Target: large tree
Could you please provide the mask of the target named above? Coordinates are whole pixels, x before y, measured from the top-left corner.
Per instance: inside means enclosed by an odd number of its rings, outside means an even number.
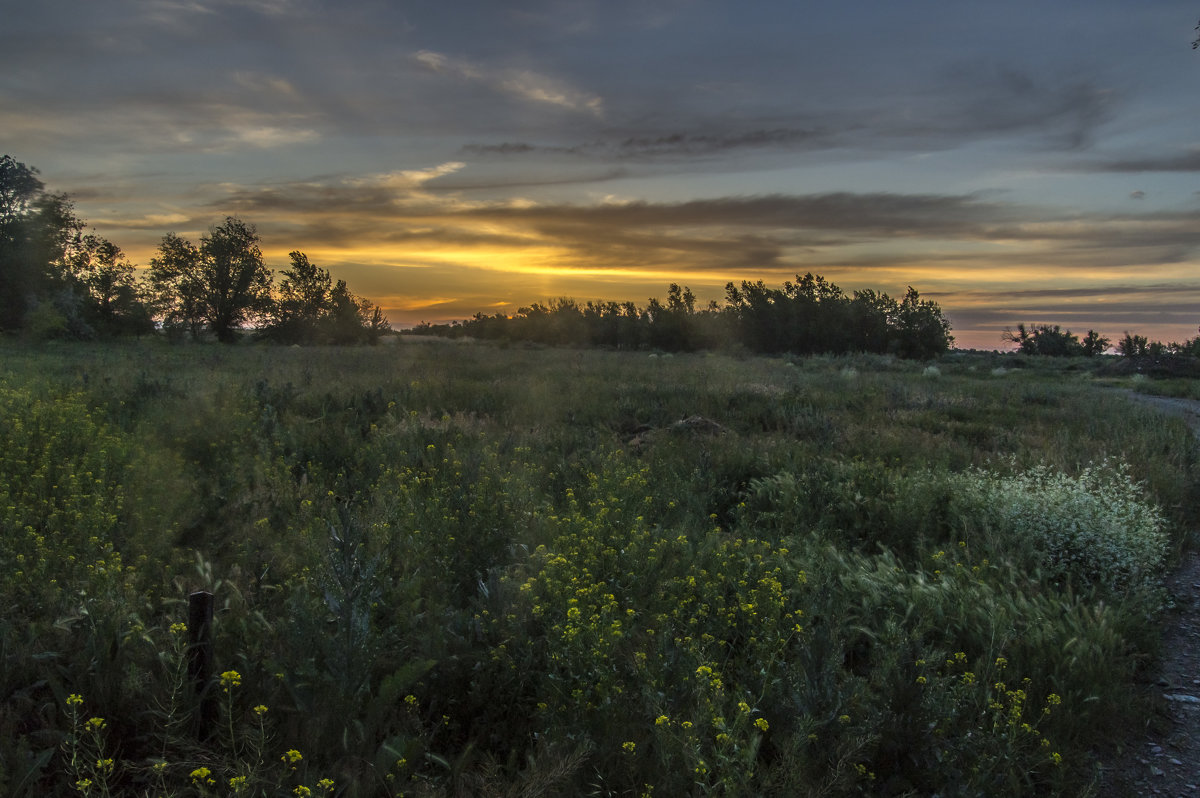
[[[227,217],[223,224],[211,228],[208,235],[202,237],[198,247],[172,233],[164,237],[157,256],[151,260],[149,276],[161,319],[169,326],[187,328],[194,336],[205,326],[223,343],[236,341],[241,326],[266,314],[271,308],[272,271],[264,264],[256,228],[234,217]]]
[[[29,323],[31,314],[40,307],[61,319],[62,314],[54,309],[55,302],[65,291],[66,259],[73,244],[78,242],[82,226],[67,195],[46,193],[36,170],[7,155],[0,158],[0,329],[22,329]]]

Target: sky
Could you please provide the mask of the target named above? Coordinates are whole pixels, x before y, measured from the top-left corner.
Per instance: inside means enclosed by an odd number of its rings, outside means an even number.
[[[283,270],[296,249],[384,309],[394,326],[468,318],[561,298],[647,301],[679,282],[705,301],[723,299],[726,283],[761,280],[774,287],[811,271],[850,292],[869,288],[901,298],[909,285],[941,305],[960,348],[1003,349],[1002,331],[1023,321],[1118,337],[1128,331],[1166,342],[1196,337],[1200,318],[1200,52],[1192,49],[1200,3],[1168,0],[741,0],[43,0],[6,6],[0,31],[0,152],[38,169],[48,190],[69,193],[86,223],[145,267],[167,232],[195,241],[230,214],[257,226],[268,265]]]

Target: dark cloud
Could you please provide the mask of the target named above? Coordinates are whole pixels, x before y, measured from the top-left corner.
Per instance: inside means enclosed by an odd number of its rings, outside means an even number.
[[[1074,168],[1087,171],[1127,173],[1162,172],[1200,172],[1200,151],[1192,151],[1187,153],[1149,157],[1121,158],[1094,161],[1075,166]]]
[[[463,149],[463,153],[487,156],[519,156],[542,155],[621,159],[640,159],[689,156],[709,156],[744,149],[825,149],[834,145],[834,139],[828,131],[816,128],[773,128],[723,134],[703,134],[679,132],[656,135],[631,136],[611,141],[601,141],[565,146],[524,142],[504,142],[496,144],[468,144]]]

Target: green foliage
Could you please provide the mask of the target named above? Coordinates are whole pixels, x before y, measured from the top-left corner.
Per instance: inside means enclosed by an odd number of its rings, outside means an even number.
[[[1197,445],[1181,424],[1168,423],[1062,365],[953,356],[929,366],[882,355],[791,360],[535,350],[407,339],[391,348],[170,347],[153,341],[116,346],[4,347],[0,379],[0,553],[10,569],[0,575],[0,791],[18,796],[84,793],[188,795],[333,793],[346,796],[487,794],[628,795],[1076,794],[1085,790],[1107,731],[1141,721],[1133,680],[1152,658],[1157,576],[1196,504]],[[199,736],[195,686],[187,676],[183,599],[196,588],[215,594],[216,727]]]

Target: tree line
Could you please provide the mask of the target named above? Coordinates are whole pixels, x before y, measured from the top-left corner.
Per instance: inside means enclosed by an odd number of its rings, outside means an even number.
[[[1166,357],[1200,358],[1200,336],[1186,340],[1182,343],[1153,341],[1144,336],[1128,332],[1115,342],[1091,330],[1081,339],[1068,329],[1064,330],[1060,325],[1019,323],[1015,330],[1006,328],[1002,334],[1003,340],[1016,346],[1017,351],[1023,354],[1063,357],[1092,356],[1103,354],[1113,349],[1122,357],[1159,359]]]
[[[281,281],[264,262],[256,227],[232,216],[213,226],[196,244],[173,233],[165,235],[149,265],[141,274],[117,245],[87,229],[67,194],[47,192],[36,170],[7,155],[0,158],[0,332],[21,333],[37,338],[91,339],[152,334],[236,342],[249,328],[257,338],[289,344],[374,343],[391,328],[380,307],[350,292],[344,280],[334,281],[328,271],[310,262],[304,252],[291,252],[291,267],[281,272]]]
[[[412,333],[558,345],[593,346],[619,349],[651,349],[680,352],[740,346],[757,353],[838,354],[861,352],[891,354],[904,358],[928,359],[947,351],[953,342],[949,324],[936,302],[923,300],[911,286],[901,301],[872,290],[856,291],[849,295],[822,277],[807,274],[776,289],[759,282],[728,283],[724,305],[715,301],[699,309],[691,289],[671,283],[665,302],[652,297],[643,308],[631,302],[600,301],[581,304],[568,297],[520,308],[515,315],[477,313],[472,319],[444,324],[421,323]]]

